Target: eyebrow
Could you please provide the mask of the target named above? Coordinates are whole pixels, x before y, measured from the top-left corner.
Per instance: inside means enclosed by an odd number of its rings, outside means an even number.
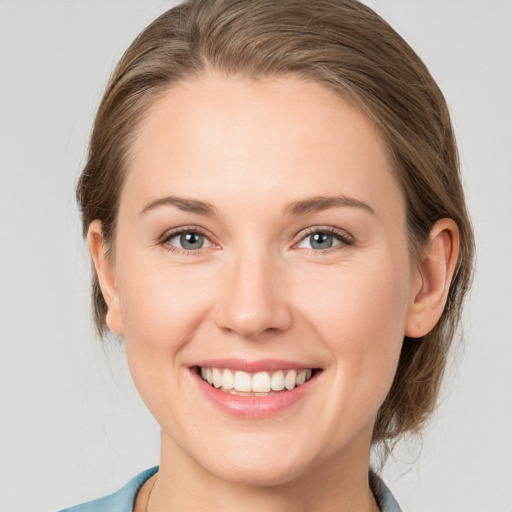
[[[165,205],[173,206],[183,211],[206,216],[212,216],[217,215],[217,211],[213,205],[209,203],[193,199],[171,196],[167,196],[152,201],[145,205],[139,215],[139,217],[150,211]]]
[[[302,200],[298,200],[291,203],[284,208],[284,213],[296,216],[309,213],[313,213],[336,207],[354,207],[361,208],[375,215],[375,212],[371,206],[357,199],[342,195],[338,196],[318,196]],[[139,215],[141,216],[150,211],[162,206],[173,206],[183,211],[200,215],[209,216],[217,216],[217,209],[210,203],[198,200],[173,196],[167,196],[149,202],[142,210]]]
[[[374,209],[369,205],[357,199],[342,195],[337,196],[318,196],[302,200],[295,201],[289,204],[285,209],[285,214],[298,215],[309,213],[313,213],[336,207],[352,207],[361,208],[375,215]]]

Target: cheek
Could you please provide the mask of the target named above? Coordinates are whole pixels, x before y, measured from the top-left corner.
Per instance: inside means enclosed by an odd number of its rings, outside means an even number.
[[[119,281],[118,286],[124,325],[124,338],[127,360],[134,383],[146,405],[158,422],[173,432],[181,432],[178,412],[184,407],[183,398],[186,391],[185,384],[189,380],[181,378],[187,367],[184,360],[185,347],[194,336],[202,320],[207,315],[207,304],[212,302],[211,293],[213,287],[207,288],[204,283],[212,283],[211,270],[196,268],[195,272],[175,267],[148,264],[147,260],[132,257],[119,267]]]
[[[395,256],[379,259],[379,264],[348,265],[323,270],[302,287],[303,315],[316,330],[322,343],[327,347],[336,368],[336,388],[359,396],[361,405],[371,402],[378,408],[385,397],[394,377],[403,340],[409,292],[409,275],[402,270],[408,267],[408,257]],[[348,397],[341,391],[340,400]]]
[[[146,263],[142,265],[132,264],[126,266],[127,273],[120,272],[128,277],[119,283],[121,306],[125,329],[125,339],[128,345],[142,345],[146,351],[161,350],[175,351],[192,336],[205,313],[206,304],[211,293],[211,285],[212,281],[211,270],[197,266],[193,272],[185,268],[157,265],[151,266]]]
[[[400,264],[401,259],[395,264],[390,256],[376,265],[361,263],[319,270],[306,281],[296,293],[302,297],[303,312],[334,340],[340,339],[339,349],[343,350],[344,345],[351,348],[365,350],[373,347],[377,349],[385,338],[403,337],[403,332],[409,292],[409,279],[407,273],[402,270],[408,266]]]

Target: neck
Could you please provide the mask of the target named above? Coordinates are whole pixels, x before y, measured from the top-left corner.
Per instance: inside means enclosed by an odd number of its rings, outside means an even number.
[[[160,468],[156,480],[150,482],[152,489],[148,512],[158,511],[203,512],[237,512],[242,509],[246,512],[293,512],[297,510],[306,511],[336,512],[357,510],[359,512],[378,512],[378,508],[369,487],[368,480],[369,443],[366,443],[364,457],[361,457],[361,446],[351,446],[350,451],[356,451],[358,456],[354,453],[337,454],[317,464],[311,469],[288,481],[272,485],[229,481],[217,477],[199,465],[186,454],[169,438],[163,432]]]

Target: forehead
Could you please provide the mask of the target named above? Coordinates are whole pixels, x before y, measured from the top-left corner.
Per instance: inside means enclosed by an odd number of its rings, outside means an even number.
[[[379,209],[404,202],[393,175],[386,145],[378,129],[362,112],[345,99],[318,83],[287,76],[255,80],[239,77],[210,74],[193,81],[180,83],[169,88],[150,108],[141,125],[131,151],[131,159],[125,188],[128,194],[152,196],[165,193],[192,196],[198,194],[215,203],[224,197],[226,201],[243,195],[248,205],[251,201],[295,199],[307,195],[331,195],[335,192],[374,202]]]

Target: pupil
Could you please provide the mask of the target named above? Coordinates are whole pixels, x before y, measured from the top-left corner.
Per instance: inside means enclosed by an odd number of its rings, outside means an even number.
[[[329,234],[325,233],[316,233],[311,236],[310,240],[311,242],[311,247],[315,249],[327,249],[332,247],[333,241],[333,236]]]
[[[180,240],[182,247],[186,249],[192,250],[201,248],[203,244],[203,235],[196,233],[186,233],[181,235]]]

